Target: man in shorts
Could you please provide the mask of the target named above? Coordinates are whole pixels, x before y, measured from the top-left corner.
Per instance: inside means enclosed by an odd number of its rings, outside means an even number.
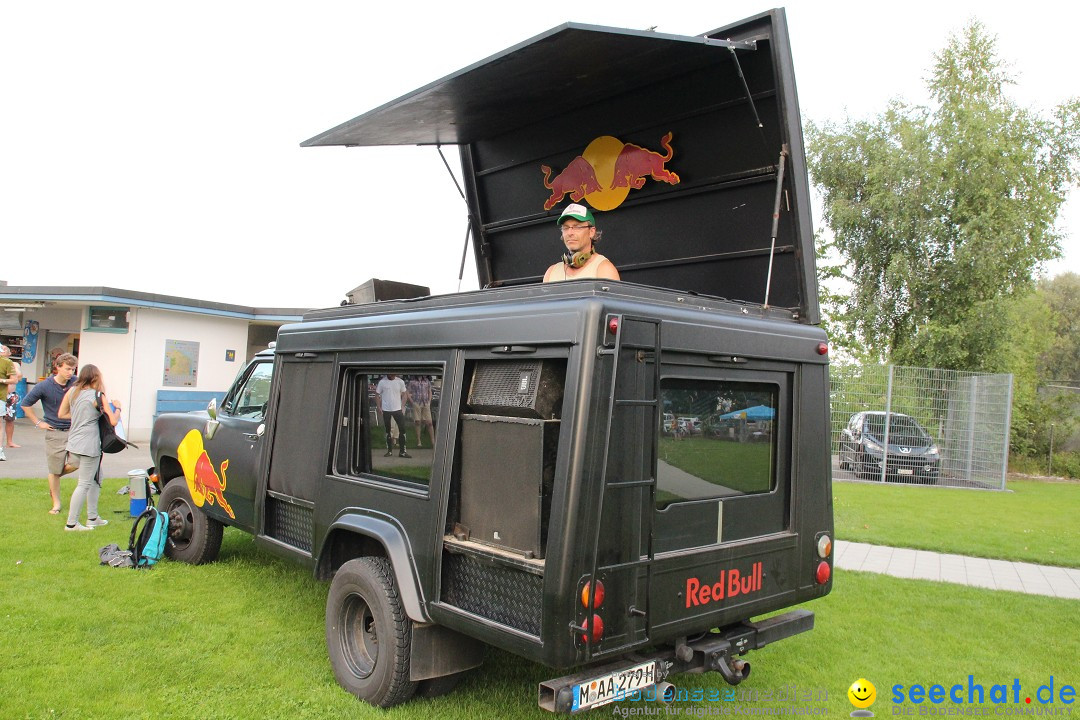
[[[23,411],[36,427],[45,432],[45,449],[49,473],[48,479],[52,505],[51,514],[58,514],[61,508],[60,491],[60,477],[77,469],[77,456],[69,455],[66,449],[70,420],[58,418],[58,410],[66,392],[75,382],[74,376],[78,358],[67,352],[55,358],[52,376],[34,385],[23,401]],[[32,408],[40,400],[44,419],[38,419]]]
[[[426,426],[433,449],[435,441],[431,409],[431,403],[433,398],[432,385],[428,376],[419,375],[414,377],[407,383],[409,401],[417,435],[417,446],[423,448],[422,426]]]

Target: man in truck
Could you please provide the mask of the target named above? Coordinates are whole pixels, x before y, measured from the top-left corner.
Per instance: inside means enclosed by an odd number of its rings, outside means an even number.
[[[560,216],[557,223],[560,229],[562,241],[566,249],[561,261],[550,266],[544,275],[543,283],[577,279],[605,279],[620,280],[620,275],[615,266],[604,256],[596,252],[595,245],[601,238],[601,231],[597,229],[592,211],[584,206],[576,203],[568,206]]]

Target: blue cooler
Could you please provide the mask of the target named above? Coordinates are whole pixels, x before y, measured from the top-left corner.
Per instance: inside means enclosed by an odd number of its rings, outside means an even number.
[[[129,480],[130,514],[133,518],[138,516],[147,508],[147,500],[146,493],[148,478],[146,471],[142,470],[131,470],[128,474]]]

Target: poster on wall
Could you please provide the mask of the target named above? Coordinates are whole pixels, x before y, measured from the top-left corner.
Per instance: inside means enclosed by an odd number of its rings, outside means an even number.
[[[194,387],[197,383],[197,372],[199,349],[199,343],[193,341],[167,340],[165,346],[163,385],[167,387]]]
[[[24,364],[28,364],[34,361],[37,354],[37,350],[38,336],[40,327],[37,321],[29,320],[25,322],[22,360]]]

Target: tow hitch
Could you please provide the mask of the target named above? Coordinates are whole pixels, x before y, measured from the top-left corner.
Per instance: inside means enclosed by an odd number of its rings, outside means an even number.
[[[543,682],[539,687],[539,707],[553,712],[574,713],[634,697],[657,700],[666,703],[677,698],[676,688],[667,679],[673,674],[718,671],[730,685],[738,685],[750,675],[750,664],[739,656],[771,643],[813,629],[814,614],[806,610],[796,610],[758,622],[742,622],[702,636],[694,640],[683,639],[667,649],[649,653],[636,653],[619,661],[599,667],[594,666],[576,674]]]

